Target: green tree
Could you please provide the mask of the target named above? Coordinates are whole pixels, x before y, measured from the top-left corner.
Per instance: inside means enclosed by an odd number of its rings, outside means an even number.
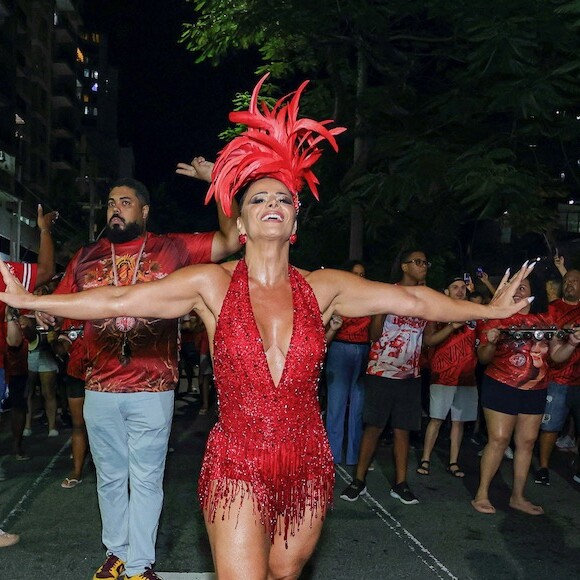
[[[550,234],[554,226],[555,201],[577,189],[579,128],[577,103],[580,96],[580,43],[578,32],[580,1],[428,0],[354,1],[194,0],[195,20],[184,27],[182,40],[202,59],[218,64],[226,53],[257,45],[264,61],[261,70],[270,70],[275,79],[291,81],[306,76],[316,80],[303,107],[310,114],[333,118],[350,129],[338,157],[326,156],[322,171],[326,198],[324,204],[310,212],[304,237],[319,235],[321,222],[335,224],[343,241],[356,227],[357,214],[365,224],[365,242],[379,264],[405,246],[421,245],[450,263],[457,254],[460,226],[478,219],[507,219],[516,233],[539,232]],[[314,254],[319,261],[323,253],[319,240]]]

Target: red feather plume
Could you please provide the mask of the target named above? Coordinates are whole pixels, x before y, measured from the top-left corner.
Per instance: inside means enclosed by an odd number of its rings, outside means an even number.
[[[238,191],[250,182],[265,177],[270,177],[283,182],[293,195],[295,205],[298,206],[298,194],[306,182],[316,199],[319,199],[317,186],[319,182],[312,170],[313,165],[319,160],[322,151],[317,144],[326,139],[334,150],[339,151],[335,136],[345,131],[344,127],[326,128],[333,120],[319,122],[305,118],[298,119],[300,97],[309,81],[304,81],[296,91],[280,99],[271,110],[265,101],[258,103],[258,94],[269,73],[260,79],[253,91],[248,111],[230,112],[229,121],[246,125],[247,129],[224,147],[219,154],[212,172],[212,181],[205,200],[207,204],[214,196],[226,215],[231,216],[232,199]]]

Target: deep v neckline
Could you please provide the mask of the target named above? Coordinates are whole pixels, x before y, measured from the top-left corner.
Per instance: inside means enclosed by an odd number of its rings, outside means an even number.
[[[268,362],[266,351],[264,347],[264,341],[257,323],[251,300],[249,284],[249,275],[247,265],[244,260],[240,260],[243,264],[244,274],[245,293],[247,298],[248,309],[251,314],[251,318],[255,333],[259,339],[262,363],[265,367],[268,376],[272,385],[277,389],[284,381],[287,373],[288,361],[294,345],[296,325],[296,310],[295,306],[296,300],[296,284],[294,268],[289,264],[288,270],[291,289],[292,301],[292,327],[288,349],[286,353],[283,367],[279,382],[275,382],[270,369]]]

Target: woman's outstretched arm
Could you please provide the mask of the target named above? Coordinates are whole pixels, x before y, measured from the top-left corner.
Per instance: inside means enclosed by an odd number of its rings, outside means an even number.
[[[0,261],[0,271],[6,285],[6,290],[0,293],[0,300],[13,307],[24,309],[45,311],[53,315],[79,320],[90,320],[123,316],[146,317],[172,319],[188,313],[201,299],[201,291],[213,284],[212,276],[222,267],[213,264],[190,266],[177,271],[160,280],[128,286],[106,286],[71,294],[65,294],[38,296],[28,293],[16,278],[12,276],[5,264]]]
[[[417,317],[432,321],[455,322],[477,319],[499,319],[509,317],[526,306],[527,302],[514,303],[513,296],[519,284],[531,271],[536,262],[530,265],[526,262],[522,267],[510,280],[507,271],[497,291],[489,305],[482,305],[466,301],[453,300],[443,294],[423,286],[406,286],[386,284],[367,280],[343,271],[326,269],[313,272],[307,276],[315,292],[325,316],[330,316],[333,312],[343,316],[357,317],[382,313]]]

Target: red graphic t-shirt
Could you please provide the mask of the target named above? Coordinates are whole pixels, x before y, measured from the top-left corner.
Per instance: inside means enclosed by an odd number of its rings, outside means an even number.
[[[430,348],[430,356],[429,360],[431,372],[431,384],[451,386],[476,386],[475,370],[477,362],[477,356],[475,347],[476,337],[476,325],[474,321],[469,321],[461,327],[453,331],[451,335],[441,343]],[[436,323],[436,332],[448,324],[446,323]]]
[[[428,321],[418,318],[393,315],[387,315],[385,319],[381,338],[372,344],[369,355],[369,361],[367,367],[367,374],[396,379],[416,378],[420,376],[419,361],[421,350],[423,331]]]
[[[12,274],[23,284],[24,288],[30,291],[34,290],[36,284],[37,270],[37,264],[18,262],[4,262]],[[4,302],[0,302],[0,327],[0,353],[5,353],[7,348],[5,331],[6,329],[3,323],[5,319],[5,312],[6,306]],[[7,287],[0,276],[0,291],[4,291]],[[4,368],[4,355],[0,356],[0,368]]]
[[[549,345],[547,340],[517,339],[501,333],[496,346],[494,357],[485,370],[485,374],[498,381],[512,387],[526,390],[538,390],[547,388],[548,372]],[[503,320],[490,320],[481,325],[478,335],[482,345],[488,344],[487,331],[494,328],[504,329],[515,328],[548,328],[554,325],[553,319],[547,314],[518,314]]]
[[[93,320],[84,322],[84,354],[80,355],[88,364],[86,375],[86,389],[94,391],[117,392],[165,391],[173,389],[178,379],[177,362],[177,320],[172,320],[120,317],[116,319]],[[176,234],[160,235],[149,233],[139,264],[136,263],[143,243],[143,237],[123,244],[115,244],[116,266],[120,285],[130,285],[136,267],[138,267],[136,283],[148,282],[159,279],[184,266],[211,261],[211,249],[214,232],[199,234]],[[106,239],[101,240],[83,248],[73,257],[55,293],[69,293],[114,284],[111,243]],[[127,345],[125,364],[121,364],[123,344]]]
[[[569,359],[564,363],[559,364],[551,363],[549,374],[549,380],[565,385],[572,386],[580,386],[580,348],[577,347]],[[568,304],[561,299],[559,299],[549,304],[549,313],[559,328],[563,328],[569,326],[576,327],[580,326],[580,304],[574,305]]]
[[[369,326],[371,322],[371,317],[369,316],[352,318],[348,317],[342,317],[343,322],[342,325],[336,334],[334,340],[339,340],[344,342],[357,343],[369,343]]]

